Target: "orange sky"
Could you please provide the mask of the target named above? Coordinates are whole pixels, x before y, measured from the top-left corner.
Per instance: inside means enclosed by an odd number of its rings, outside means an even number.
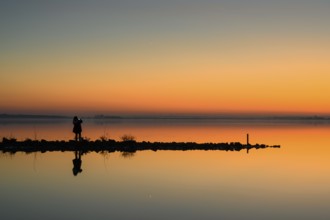
[[[188,8],[184,9],[170,3],[165,6],[159,3],[150,8],[110,5],[102,8],[98,4],[65,9],[57,8],[51,12],[49,5],[26,6],[22,15],[19,7],[8,4],[8,12],[3,14],[4,36],[0,43],[2,49],[0,53],[0,113],[64,113],[90,114],[99,113],[106,114],[117,113],[203,113],[244,112],[309,113],[313,114],[330,113],[330,88],[328,84],[330,77],[329,13],[329,4],[318,1],[314,4],[264,3],[257,7],[242,3],[233,6],[226,1],[222,3],[212,3],[207,0],[204,6],[187,4]],[[41,13],[38,9],[42,9],[49,13]],[[114,8],[119,7],[117,12]]]

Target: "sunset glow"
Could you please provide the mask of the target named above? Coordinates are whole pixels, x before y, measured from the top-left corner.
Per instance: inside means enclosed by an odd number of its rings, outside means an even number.
[[[329,26],[330,14],[330,2],[318,0],[314,1],[297,0],[283,1],[236,0],[211,1],[157,1],[133,1],[63,1],[30,3],[26,1],[1,3],[0,12],[1,37],[0,44],[0,113],[112,114],[167,113],[209,113],[214,114],[226,112],[243,113],[291,113],[330,114],[330,61],[330,30]]]

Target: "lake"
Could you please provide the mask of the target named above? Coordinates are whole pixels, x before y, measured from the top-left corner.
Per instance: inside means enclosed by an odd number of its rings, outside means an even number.
[[[82,219],[245,219],[330,219],[330,124],[311,121],[217,120],[177,120],[173,119],[163,120],[147,120],[137,119],[125,120],[115,119],[102,121],[89,119],[83,122],[83,137],[94,140],[104,136],[111,139],[119,140],[123,134],[133,135],[137,141],[194,142],[239,142],[246,143],[246,134],[249,134],[251,144],[281,145],[281,148],[251,149],[248,153],[244,151],[140,151],[133,153],[88,153],[81,156],[81,171],[77,175],[73,175],[73,166],[74,152],[63,152],[0,154],[0,193],[1,219]],[[73,139],[71,120],[37,120],[0,120],[0,137],[14,137],[21,141],[25,139],[68,140]]]

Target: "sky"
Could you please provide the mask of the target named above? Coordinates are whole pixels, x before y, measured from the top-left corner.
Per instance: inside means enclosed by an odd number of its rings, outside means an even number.
[[[164,1],[160,0],[66,0],[50,1],[2,0],[0,6],[0,113],[73,114],[175,114],[268,113],[291,113],[330,114],[330,0],[168,0]]]

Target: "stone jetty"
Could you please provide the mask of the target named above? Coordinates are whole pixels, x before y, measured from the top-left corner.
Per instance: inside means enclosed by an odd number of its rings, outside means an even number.
[[[77,141],[69,140],[71,141],[58,141],[36,140],[32,140],[28,139],[23,141],[18,141],[15,139],[11,139],[3,138],[2,142],[0,142],[0,151],[7,153],[12,153],[21,152],[30,153],[37,152],[70,151],[97,152],[133,152],[147,150],[157,151],[160,150],[184,151],[191,150],[211,150],[234,151],[239,151],[243,150],[271,148],[280,148],[280,145],[251,144],[243,144],[239,142],[221,143],[206,143],[184,142],[151,142],[143,141],[144,142],[131,141],[99,140],[91,141],[87,140]]]

